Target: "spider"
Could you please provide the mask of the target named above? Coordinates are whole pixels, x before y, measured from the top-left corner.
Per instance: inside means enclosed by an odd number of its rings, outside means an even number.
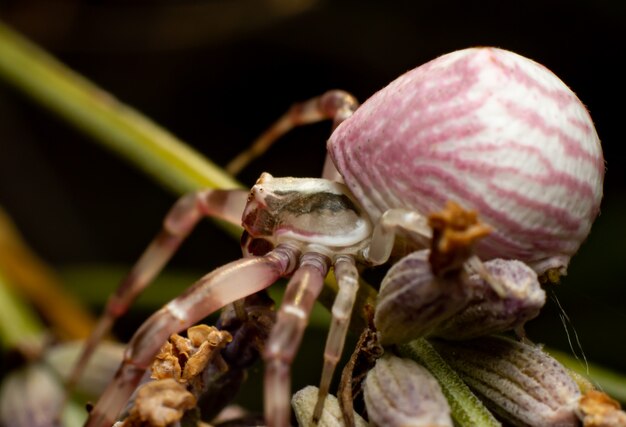
[[[212,216],[244,227],[241,243],[244,257],[214,270],[150,317],[132,337],[119,371],[90,414],[86,426],[110,426],[169,335],[187,328],[218,309],[268,287],[282,277],[290,277],[283,302],[263,351],[265,366],[265,417],[269,427],[289,426],[290,366],[301,340],[311,308],[321,290],[328,270],[333,267],[339,290],[332,308],[332,320],[327,340],[318,402],[313,419],[318,419],[341,352],[358,288],[359,268],[384,264],[390,257],[397,239],[411,249],[428,247],[432,236],[426,215],[439,210],[445,201],[453,199],[465,208],[478,210],[493,232],[476,246],[476,253],[463,262],[466,269],[481,274],[498,294],[504,291],[486,270],[480,260],[500,257],[525,261],[539,274],[562,273],[588,232],[599,207],[603,169],[597,134],[583,105],[559,79],[538,64],[513,53],[493,48],[473,48],[447,54],[398,78],[359,107],[353,96],[337,89],[294,107],[263,136],[254,153],[296,125],[332,118],[334,127],[322,178],[276,178],[264,172],[251,190],[204,190],[182,197],[164,219],[164,227],[110,299],[106,311],[76,367],[79,373],[98,340],[160,270],[203,216]],[[538,110],[557,111],[547,115],[554,123],[526,114],[527,101]],[[532,161],[517,168],[509,165],[518,152],[532,157]],[[509,127],[501,125],[507,121],[518,121]],[[577,206],[572,212],[563,207]]]

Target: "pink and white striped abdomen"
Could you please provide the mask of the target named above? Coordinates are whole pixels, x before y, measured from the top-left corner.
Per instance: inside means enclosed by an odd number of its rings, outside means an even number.
[[[392,208],[409,208],[425,214],[441,209],[447,200],[454,200],[466,208],[478,210],[482,220],[494,228],[494,232],[478,246],[478,254],[485,259],[497,257],[518,259],[528,263],[541,273],[550,268],[564,268],[587,235],[601,202],[604,164],[600,143],[589,114],[578,98],[558,77],[541,65],[511,52],[495,48],[471,48],[447,54],[404,74],[365,102],[354,115],[339,126],[329,140],[329,149],[337,167],[350,189],[374,221],[386,210]]]

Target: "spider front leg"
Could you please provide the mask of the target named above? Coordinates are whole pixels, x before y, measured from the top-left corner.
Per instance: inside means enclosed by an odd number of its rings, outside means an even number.
[[[303,255],[300,261],[300,266],[289,282],[286,289],[283,302],[277,315],[277,321],[269,337],[263,356],[265,363],[264,395],[265,399],[265,417],[267,425],[273,427],[286,427],[290,425],[290,408],[289,404],[291,396],[290,383],[290,366],[298,349],[314,303],[321,292],[330,261],[326,256],[310,252]]]
[[[425,247],[429,246],[432,235],[432,230],[429,225],[428,218],[417,212],[405,209],[390,209],[383,213],[376,223],[372,235],[370,245],[365,252],[365,256],[369,262],[375,265],[380,265],[386,262],[390,257],[396,241],[396,236],[404,232],[410,233],[410,237],[418,246]]]
[[[297,264],[299,252],[295,247],[284,244],[261,257],[245,258],[232,262],[213,271],[198,281],[183,294],[169,303],[149,318],[133,336],[124,355],[124,360],[115,376],[91,412],[86,427],[110,427],[124,406],[146,370],[163,344],[171,335],[189,327],[224,306],[268,287],[279,278],[290,274]]]
[[[488,283],[499,296],[504,297],[507,293],[501,281],[489,274],[483,263],[477,256],[465,251],[472,248],[465,240],[453,238],[463,236],[467,227],[473,227],[472,231],[479,237],[488,234],[491,229],[483,224],[478,224],[476,211],[466,211],[460,206],[453,202],[449,201],[443,210],[427,217],[417,212],[405,209],[391,209],[383,213],[376,223],[369,248],[365,251],[365,256],[371,263],[378,265],[387,261],[391,255],[396,240],[396,236],[406,234],[409,240],[419,247],[425,248],[431,246],[432,242],[440,246],[438,251],[432,251],[439,254],[450,254],[458,259],[439,258],[430,260],[436,274],[439,266],[456,267],[458,263],[463,263],[465,268],[468,272],[478,274],[484,281]],[[465,245],[465,250],[455,251],[456,247],[443,247],[444,244],[450,245],[450,241]]]
[[[267,130],[247,149],[234,158],[225,168],[229,173],[236,175],[253,160],[265,152],[279,138],[297,126],[310,124],[329,119],[333,119],[333,130],[342,122],[351,116],[358,107],[358,101],[350,94],[341,90],[330,90],[322,95],[300,103],[295,104]],[[322,176],[328,180],[342,181],[341,177],[327,153]]]
[[[248,194],[247,190],[218,190],[208,189],[186,195],[179,199],[166,216],[163,222],[163,229],[151,243],[108,301],[105,310],[92,333],[85,343],[84,348],[67,381],[67,389],[71,390],[83,371],[98,343],[110,330],[115,320],[125,313],[136,298],[151,282],[173,255],[202,217],[209,216],[216,217],[237,225],[241,224],[241,215],[244,209]]]

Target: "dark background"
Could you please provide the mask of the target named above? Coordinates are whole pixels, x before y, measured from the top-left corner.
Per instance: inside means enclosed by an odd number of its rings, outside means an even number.
[[[344,88],[363,100],[402,73],[443,53],[470,46],[491,45],[509,49],[543,63],[565,81],[589,108],[603,144],[607,167],[602,211],[589,238],[571,264],[569,276],[554,291],[574,325],[588,359],[626,373],[626,255],[626,198],[623,132],[624,116],[624,63],[626,48],[626,2],[605,0],[535,1],[420,1],[404,2],[364,0],[318,1],[69,1],[0,0],[0,17],[80,73],[155,120],[219,164],[225,164],[293,103],[335,88]],[[34,249],[57,268],[84,263],[132,263],[160,225],[160,220],[176,197],[4,84],[0,82],[0,204],[8,210]],[[276,176],[320,176],[329,124],[297,129],[238,177],[248,185],[265,169]],[[240,255],[238,244],[210,224],[203,224],[173,261],[175,266],[205,272]],[[569,343],[554,303],[550,303],[541,317],[528,325],[529,338],[569,352]],[[314,360],[316,369],[321,363],[321,350]]]

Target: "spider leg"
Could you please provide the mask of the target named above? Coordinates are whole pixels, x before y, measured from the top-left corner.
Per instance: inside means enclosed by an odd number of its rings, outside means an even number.
[[[429,225],[428,218],[415,211],[404,209],[390,209],[383,213],[376,223],[373,232],[370,245],[366,250],[365,257],[375,265],[380,265],[387,261],[391,254],[395,241],[396,235],[404,231],[411,233],[413,239],[417,241],[424,247],[429,247],[432,234],[432,230]]]
[[[329,261],[325,256],[315,253],[305,253],[300,260],[300,266],[288,283],[282,304],[277,315],[276,324],[271,332],[265,348],[263,356],[265,363],[264,393],[265,403],[265,417],[267,425],[273,427],[286,427],[290,425],[290,367],[301,341],[312,307],[322,288],[324,279],[328,270]]]
[[[499,279],[490,274],[485,265],[478,256],[474,255],[468,259],[465,265],[466,269],[470,274],[475,273],[489,285],[496,293],[501,299],[507,298],[507,290],[505,284]]]
[[[299,252],[291,246],[282,245],[262,257],[245,258],[232,262],[213,271],[199,280],[183,294],[172,301],[151,316],[136,332],[129,343],[124,355],[124,359],[113,380],[106,389],[91,412],[86,427],[110,427],[124,406],[146,370],[165,341],[173,334],[187,328],[227,304],[257,292],[269,286],[282,276],[290,274],[296,265]]]
[[[161,270],[203,216],[213,216],[235,224],[240,224],[248,193],[244,190],[213,190],[209,189],[188,194],[179,199],[166,216],[163,223],[163,229],[149,245],[129,273],[119,285],[115,293],[109,298],[104,312],[101,316],[95,328],[85,343],[83,350],[68,379],[66,386],[69,393],[82,373],[91,355],[99,342],[110,330],[115,320],[125,313],[134,300],[150,283]]]
[[[338,285],[339,290],[332,307],[332,320],[326,343],[324,355],[324,364],[318,394],[318,400],[315,407],[313,415],[313,422],[317,423],[321,416],[334,372],[342,353],[349,324],[359,285],[358,282],[358,272],[352,257],[344,256],[339,256],[334,265],[335,275]]]
[[[253,143],[250,147],[239,154],[226,166],[226,170],[235,176],[253,160],[264,153],[279,138],[297,126],[310,124],[329,119],[333,119],[333,129],[346,119],[351,116],[358,106],[356,99],[348,93],[340,90],[331,90],[322,95],[294,105]],[[330,179],[339,175],[328,155],[325,162],[323,178]]]

